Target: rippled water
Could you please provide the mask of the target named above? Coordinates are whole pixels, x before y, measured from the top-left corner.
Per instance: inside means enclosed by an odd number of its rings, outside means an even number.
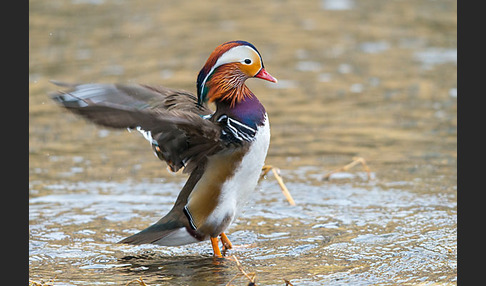
[[[118,245],[117,241],[142,229],[156,221],[170,209],[186,178],[183,174],[170,175],[139,134],[100,128],[62,110],[48,99],[47,93],[58,88],[47,82],[52,79],[70,82],[135,82],[159,84],[194,91],[196,74],[214,47],[227,40],[244,39],[256,44],[264,59],[266,69],[280,81],[276,86],[249,79],[248,84],[266,107],[271,123],[272,140],[266,163],[280,167],[283,178],[297,205],[289,206],[272,174],[261,182],[252,199],[227,233],[235,247],[227,256],[235,255],[246,272],[254,272],[259,285],[285,285],[284,278],[296,285],[383,285],[432,283],[457,284],[457,18],[455,1],[247,1],[243,2],[143,1],[33,1],[29,3],[29,279],[39,282],[53,280],[54,285],[124,285],[140,277],[149,285],[225,285],[240,272],[235,262],[228,259],[214,260],[209,242],[173,247]],[[363,157],[371,170],[371,181],[361,165],[323,180],[325,173],[351,162],[353,156]],[[248,285],[246,277],[237,277],[232,284]]]
[[[260,185],[253,201],[228,231],[230,239],[238,247],[230,253],[239,257],[248,270],[255,271],[260,283],[277,284],[284,278],[296,283],[359,283],[364,284],[454,280],[456,237],[455,227],[457,219],[455,197],[451,194],[416,194],[402,190],[408,183],[382,185],[372,182],[313,185],[289,182],[288,186],[292,191],[298,206],[289,207],[275,181],[269,178]],[[171,208],[173,199],[183,184],[164,182],[125,182],[117,183],[96,181],[92,182],[45,186],[51,193],[30,199],[30,264],[38,277],[50,277],[59,273],[58,277],[69,277],[73,286],[89,277],[96,281],[100,274],[107,275],[101,281],[119,283],[127,280],[126,276],[139,275],[148,283],[191,283],[203,279],[220,283],[230,280],[238,271],[230,261],[216,264],[211,257],[212,251],[208,242],[179,247],[131,246],[114,244],[119,240],[152,223]]]

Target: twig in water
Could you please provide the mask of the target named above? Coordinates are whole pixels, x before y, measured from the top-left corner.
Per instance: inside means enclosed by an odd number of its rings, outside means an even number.
[[[30,280],[29,281],[29,286],[51,286],[54,285],[50,283],[53,283],[54,279],[58,278],[57,277],[57,274],[56,276],[47,282],[37,282]]]
[[[264,165],[262,169],[262,173],[260,177],[259,181],[271,170],[279,185],[284,195],[290,204],[290,205],[294,206],[296,205],[289,191],[285,185],[282,178],[279,174],[279,169],[274,167],[271,165]]]
[[[124,286],[127,286],[135,282],[142,286],[147,286],[147,285],[143,280],[141,276],[139,279],[137,279],[133,280],[129,282]]]
[[[241,273],[237,273],[226,285],[226,286],[230,286],[233,284],[229,284],[233,281],[239,276],[244,276],[250,281],[248,285],[255,286],[256,286],[255,282],[255,278],[256,274],[254,273],[247,273],[243,268],[241,264],[234,254],[229,258],[227,259],[235,261],[237,266]]]
[[[342,167],[335,170],[329,172],[321,178],[324,180],[329,180],[330,176],[335,173],[339,172],[346,171],[351,168],[358,164],[362,164],[362,165],[364,169],[367,173],[367,177],[369,181],[371,178],[370,170],[365,161],[364,158],[360,157],[352,157],[353,161],[350,163]]]
[[[293,285],[289,280],[283,279],[285,281],[286,285],[284,286],[293,286]]]

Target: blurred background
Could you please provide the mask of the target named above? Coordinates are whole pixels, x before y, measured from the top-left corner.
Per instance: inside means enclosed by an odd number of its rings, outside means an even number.
[[[165,171],[166,166],[153,156],[150,145],[138,134],[101,128],[64,111],[49,100],[47,93],[58,90],[49,80],[68,82],[140,83],[155,84],[195,92],[196,76],[212,50],[221,43],[232,40],[245,40],[254,44],[262,55],[267,71],[279,80],[278,85],[250,79],[246,83],[266,107],[271,123],[272,139],[266,163],[280,168],[284,179],[299,205],[302,216],[286,224],[311,224],[319,218],[337,226],[323,228],[329,232],[316,246],[316,261],[329,261],[328,267],[315,266],[306,279],[300,275],[310,265],[294,265],[295,271],[287,272],[289,278],[319,283],[333,281],[336,275],[356,273],[368,283],[436,281],[454,284],[456,275],[455,258],[457,171],[457,2],[450,0],[386,0],[220,1],[175,1],[69,0],[47,1],[29,0],[29,124],[30,276],[35,279],[56,278],[69,284],[69,277],[77,277],[86,285],[95,281],[97,271],[79,269],[120,259],[121,255],[106,244],[85,248],[89,239],[114,241],[148,225],[168,210],[185,178],[182,174],[172,175]],[[350,250],[367,230],[372,235],[394,234],[441,244],[424,248],[422,263],[436,267],[399,268],[397,261],[390,261],[375,274],[373,256],[383,257],[385,250],[374,247],[370,264],[350,259],[364,249]],[[162,189],[171,184],[168,201],[157,202],[165,206],[134,218],[113,208],[110,230],[104,230],[103,214],[95,210],[86,214],[85,206],[67,207],[72,195],[91,194],[86,206],[91,206],[104,196],[130,193],[142,183],[150,184],[142,191]],[[259,216],[246,213],[233,231],[241,231],[241,243],[269,243],[270,257],[261,264],[255,262],[257,252],[248,251],[241,254],[242,258],[268,275],[260,274],[262,280],[277,281],[262,265],[281,264],[275,260],[302,245],[294,242],[296,235],[315,239],[315,234],[304,235],[307,229],[290,229],[288,234],[278,238],[284,253],[270,250],[277,241],[271,235],[282,230],[267,229],[268,233],[258,226],[269,214]],[[261,197],[250,213],[267,211],[274,215],[286,206],[273,177],[268,177],[261,187],[264,191],[270,189],[276,193]],[[358,166],[327,181],[321,179],[325,173],[349,163],[355,155],[364,158],[371,170],[372,180],[368,182],[362,168]],[[369,220],[360,223],[352,219],[347,222],[332,213],[312,213],[321,209],[343,208],[341,201],[356,198],[356,204],[343,209],[342,216],[360,217],[371,213]],[[382,219],[383,214],[398,215],[382,228],[370,230],[370,225]],[[398,218],[408,217],[415,228],[404,236],[404,225]],[[333,248],[332,258],[342,254],[342,260],[331,259],[329,247],[347,245],[338,255]],[[404,251],[403,258],[415,253],[403,243],[394,252]],[[73,251],[72,261],[60,254],[65,247]],[[69,270],[58,263],[73,265],[74,260],[82,266]],[[235,274],[230,272],[220,278],[223,285]],[[65,232],[66,222],[72,220],[72,232]],[[424,204],[433,209],[429,215],[424,215]],[[78,222],[83,215],[91,218],[85,224]],[[52,222],[52,215],[66,218],[62,221]],[[322,200],[324,205],[305,206]],[[418,224],[425,216],[430,224]],[[357,189],[380,191],[356,193]],[[99,266],[102,273],[113,268]],[[81,258],[86,251],[94,253],[86,258]],[[76,233],[80,227],[91,233]],[[401,199],[410,204],[394,205]],[[371,201],[369,205],[358,203],[367,199]],[[303,245],[314,245],[314,240]]]

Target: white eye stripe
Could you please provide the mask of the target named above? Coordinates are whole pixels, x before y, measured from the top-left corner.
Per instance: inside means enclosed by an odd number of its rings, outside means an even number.
[[[248,46],[237,46],[232,48],[226,52],[221,56],[213,67],[214,69],[224,64],[230,63],[233,62],[243,62],[247,59],[252,59],[259,58],[259,54],[252,48]]]
[[[245,59],[253,59],[252,62],[257,59],[261,61],[260,55],[254,49],[249,46],[244,45],[242,46],[237,46],[230,49],[223,54],[222,54],[208,73],[201,84],[201,88],[200,93],[203,94],[204,89],[206,81],[216,68],[222,65],[230,63],[237,62],[245,63]]]

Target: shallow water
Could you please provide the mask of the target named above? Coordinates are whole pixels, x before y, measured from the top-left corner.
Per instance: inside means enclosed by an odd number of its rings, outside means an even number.
[[[172,1],[103,1],[30,1],[29,51],[29,279],[40,282],[54,279],[54,285],[123,285],[140,277],[149,285],[226,285],[239,271],[234,261],[213,259],[209,242],[178,247],[138,246],[119,245],[115,243],[156,221],[170,209],[187,176],[181,174],[169,175],[164,164],[154,157],[148,143],[138,134],[100,128],[62,110],[49,100],[46,93],[58,89],[47,81],[53,79],[70,82],[135,82],[159,84],[194,91],[196,75],[209,53],[220,43],[235,39],[245,39],[256,45],[263,56],[267,70],[280,80],[276,86],[249,79],[248,85],[264,104],[271,120],[272,139],[267,162],[278,167],[297,204],[294,208],[286,202],[275,179],[270,175],[260,183],[254,197],[227,233],[236,248],[228,253],[237,257],[246,271],[256,273],[257,283],[264,285],[285,285],[284,278],[296,285],[450,284],[457,284],[457,18],[455,1],[248,1],[244,3]],[[372,172],[370,181],[361,166],[331,176],[329,182],[322,179],[326,173],[350,162],[355,155],[365,158]],[[239,276],[232,284],[247,285],[248,279]]]
[[[288,206],[275,181],[269,178],[259,186],[254,199],[228,231],[230,239],[238,247],[229,254],[238,256],[246,269],[257,273],[258,281],[264,284],[279,284],[282,278],[297,283],[360,283],[364,284],[454,280],[456,264],[456,203],[454,194],[417,194],[406,190],[408,183],[381,185],[375,182],[339,183],[316,185],[287,182],[297,203],[295,207]],[[224,284],[238,272],[235,265],[229,261],[215,263],[208,242],[179,247],[137,246],[117,245],[117,241],[152,223],[169,210],[182,183],[158,182],[122,182],[118,183],[94,181],[87,183],[70,183],[48,186],[49,194],[30,198],[30,261],[32,278],[57,276],[60,281],[68,278],[67,284],[112,282],[118,285],[129,278],[141,276],[149,284],[191,283],[202,280]]]

